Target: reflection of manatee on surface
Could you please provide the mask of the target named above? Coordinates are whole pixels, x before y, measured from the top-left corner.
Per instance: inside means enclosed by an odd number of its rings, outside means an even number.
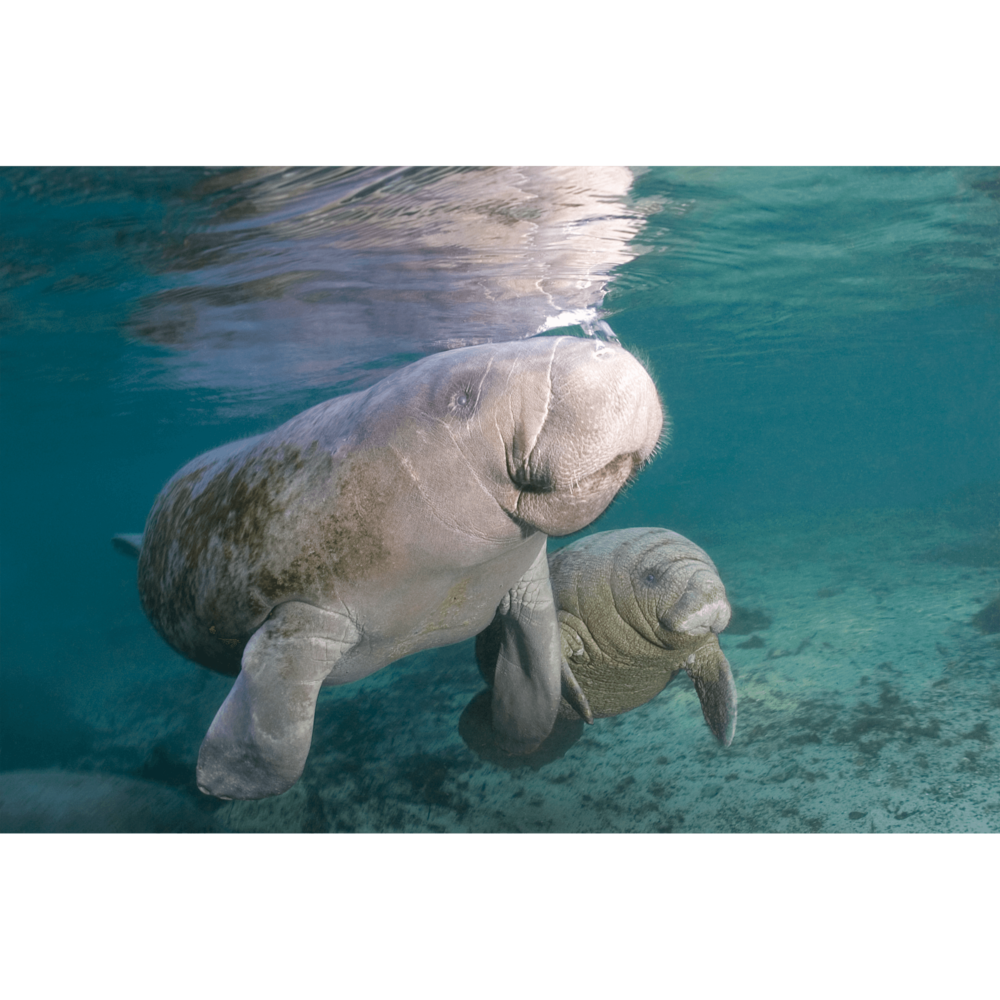
[[[499,651],[491,705],[492,727],[498,744],[508,753],[530,753],[551,731],[560,700],[560,639],[545,553],[546,534],[565,535],[590,524],[657,448],[664,417],[654,385],[643,367],[619,345],[571,337],[542,337],[435,354],[397,372],[365,391],[335,398],[306,411],[269,434],[225,445],[193,460],[172,478],[155,502],[141,539],[121,535],[118,544],[126,549],[140,541],[139,588],[144,610],[168,643],[195,662],[238,677],[201,746],[197,780],[203,791],[223,798],[256,798],[278,794],[298,780],[309,751],[319,687],[358,680],[411,653],[471,638],[497,617]]]
[[[627,200],[634,176],[624,167],[364,168],[234,170],[213,176],[191,193],[196,205],[217,204],[215,217],[184,233],[184,243],[165,249],[166,266],[184,280],[149,297],[130,323],[134,335],[172,350],[158,362],[170,368],[172,380],[232,389],[258,388],[263,378],[273,385],[363,387],[415,357],[445,349],[507,340],[596,318],[612,270],[634,258],[643,216]]]
[[[737,698],[731,670],[717,637],[729,622],[730,606],[714,563],[703,550],[676,532],[658,528],[635,528],[592,534],[549,555],[549,570],[558,611],[563,659],[562,696],[558,715],[562,718],[593,720],[625,713],[653,699],[682,669],[689,674],[697,691],[707,724],[719,741],[728,747],[736,730]],[[497,627],[495,622],[477,638],[477,658],[486,681],[491,681],[497,654]]]

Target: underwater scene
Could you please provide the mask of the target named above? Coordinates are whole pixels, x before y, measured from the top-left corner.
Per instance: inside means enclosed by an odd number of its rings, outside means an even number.
[[[1000,168],[433,168],[0,168],[0,440],[5,468],[0,541],[0,830],[7,832],[462,832],[887,833],[1000,832]],[[238,725],[219,711],[254,681],[235,678],[246,643],[218,633],[216,670],[172,649],[143,610],[137,581],[167,572],[140,538],[156,497],[175,473],[203,452],[271,431],[325,401],[365,392],[389,413],[418,372],[449,372],[466,347],[493,358],[556,357],[557,350],[617,359],[627,350],[644,365],[664,407],[662,432],[595,385],[568,394],[587,443],[612,433],[646,440],[611,504],[588,512],[586,526],[547,539],[548,571],[554,582],[592,553],[656,540],[685,573],[669,624],[685,641],[665,648],[647,686],[607,702],[583,652],[606,626],[633,646],[645,625],[628,621],[603,556],[584,569],[591,604],[573,608],[583,624],[561,647],[569,665],[552,734],[528,753],[508,753],[497,736],[503,674],[489,632],[410,653],[348,683],[318,688],[311,738],[305,729],[302,773],[251,798],[203,793],[199,755],[210,729]],[[374,548],[393,532],[392,497],[376,488],[351,500]],[[504,400],[535,406],[535,385],[514,365]],[[431,469],[438,446],[413,444],[404,459]],[[460,507],[460,487],[444,481],[435,495]],[[525,496],[539,508],[549,490],[524,481]],[[177,518],[199,508],[198,490],[182,498]],[[372,613],[408,604],[388,591]],[[339,554],[359,559],[356,539]]]

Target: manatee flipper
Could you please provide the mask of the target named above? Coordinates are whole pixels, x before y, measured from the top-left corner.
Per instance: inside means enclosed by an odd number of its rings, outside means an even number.
[[[704,717],[711,731],[724,746],[729,746],[734,736],[737,716],[737,696],[734,679],[727,659],[716,641],[703,646],[685,662],[684,667],[692,680],[701,703]]]
[[[112,542],[117,551],[123,554],[137,558],[139,557],[143,538],[143,533],[137,534],[117,534],[113,536]]]
[[[310,748],[316,703],[320,687],[342,655],[361,638],[348,616],[295,601],[280,605],[252,636],[243,653],[241,671],[211,725],[198,753],[197,782],[202,792],[224,799],[254,799],[280,794],[292,786],[300,777]]]
[[[587,724],[594,724],[594,718],[592,710],[586,695],[565,659],[562,659],[561,666],[562,695],[571,706],[584,720]]]
[[[477,661],[481,675],[492,688],[501,643],[502,629],[499,612],[489,626],[477,635],[475,646]],[[589,724],[593,724],[594,717],[587,697],[565,658],[561,658],[561,694],[571,707]]]
[[[492,723],[498,745],[510,754],[527,754],[537,748],[551,732],[559,705],[562,655],[557,615],[550,582],[545,546],[523,576],[501,601],[497,614],[500,630],[500,645],[493,682]]]

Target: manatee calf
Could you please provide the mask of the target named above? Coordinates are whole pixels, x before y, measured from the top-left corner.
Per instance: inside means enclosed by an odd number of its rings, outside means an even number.
[[[564,718],[587,720],[621,714],[652,700],[683,669],[692,679],[710,730],[725,746],[730,745],[736,728],[737,696],[730,667],[716,636],[728,625],[731,610],[715,565],[702,549],[676,532],[658,528],[637,528],[592,534],[550,555],[549,571],[558,612],[563,660],[562,696],[558,714]],[[491,681],[501,639],[499,618],[477,638],[477,658],[486,680]]]
[[[152,623],[171,646],[199,664],[238,677],[203,740],[196,773],[201,791],[223,798],[259,798],[284,792],[300,777],[310,746],[319,688],[360,679],[411,653],[473,637],[497,617],[499,647],[492,701],[492,723],[498,744],[508,753],[529,753],[547,737],[560,704],[560,636],[545,553],[546,536],[572,533],[590,523],[657,448],[664,417],[655,387],[642,365],[618,344],[563,336],[477,346],[430,355],[365,390],[318,404],[268,434],[219,447],[191,461],[169,481],[152,506],[142,538],[119,535],[118,546],[139,549],[138,579],[142,605]]]

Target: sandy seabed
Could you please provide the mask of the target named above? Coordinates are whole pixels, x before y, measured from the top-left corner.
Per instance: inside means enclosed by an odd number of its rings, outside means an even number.
[[[484,751],[481,738],[484,696],[471,641],[411,657],[361,682],[321,693],[311,755],[300,783],[281,796],[258,801],[219,802],[200,795],[193,782],[198,745],[232,681],[198,668],[168,650],[145,620],[134,595],[123,600],[121,617],[81,643],[101,648],[92,683],[53,693],[73,725],[86,735],[80,755],[59,769],[0,775],[4,829],[272,832],[1000,832],[1000,635],[972,622],[998,595],[997,533],[916,511],[857,511],[713,525],[696,540],[715,560],[734,606],[733,622],[720,639],[735,676],[740,701],[736,736],[730,748],[719,747],[704,723],[694,688],[683,673],[653,701],[617,719],[561,724],[540,751],[526,758],[506,758]],[[86,788],[70,773],[104,781]],[[134,568],[123,568],[123,592]]]
[[[421,655],[357,686],[323,694],[310,762],[300,784],[277,799],[226,804],[216,816],[230,830],[629,832],[891,832],[1000,831],[1000,635],[983,633],[970,622],[998,593],[995,541],[911,512],[866,512],[717,525],[710,538],[698,539],[717,563],[737,612],[721,643],[733,667],[739,694],[738,728],[731,748],[719,747],[704,724],[693,686],[683,674],[652,702],[618,718],[564,728],[560,745],[505,766],[478,757],[459,736],[459,718],[480,685],[470,643]]]

